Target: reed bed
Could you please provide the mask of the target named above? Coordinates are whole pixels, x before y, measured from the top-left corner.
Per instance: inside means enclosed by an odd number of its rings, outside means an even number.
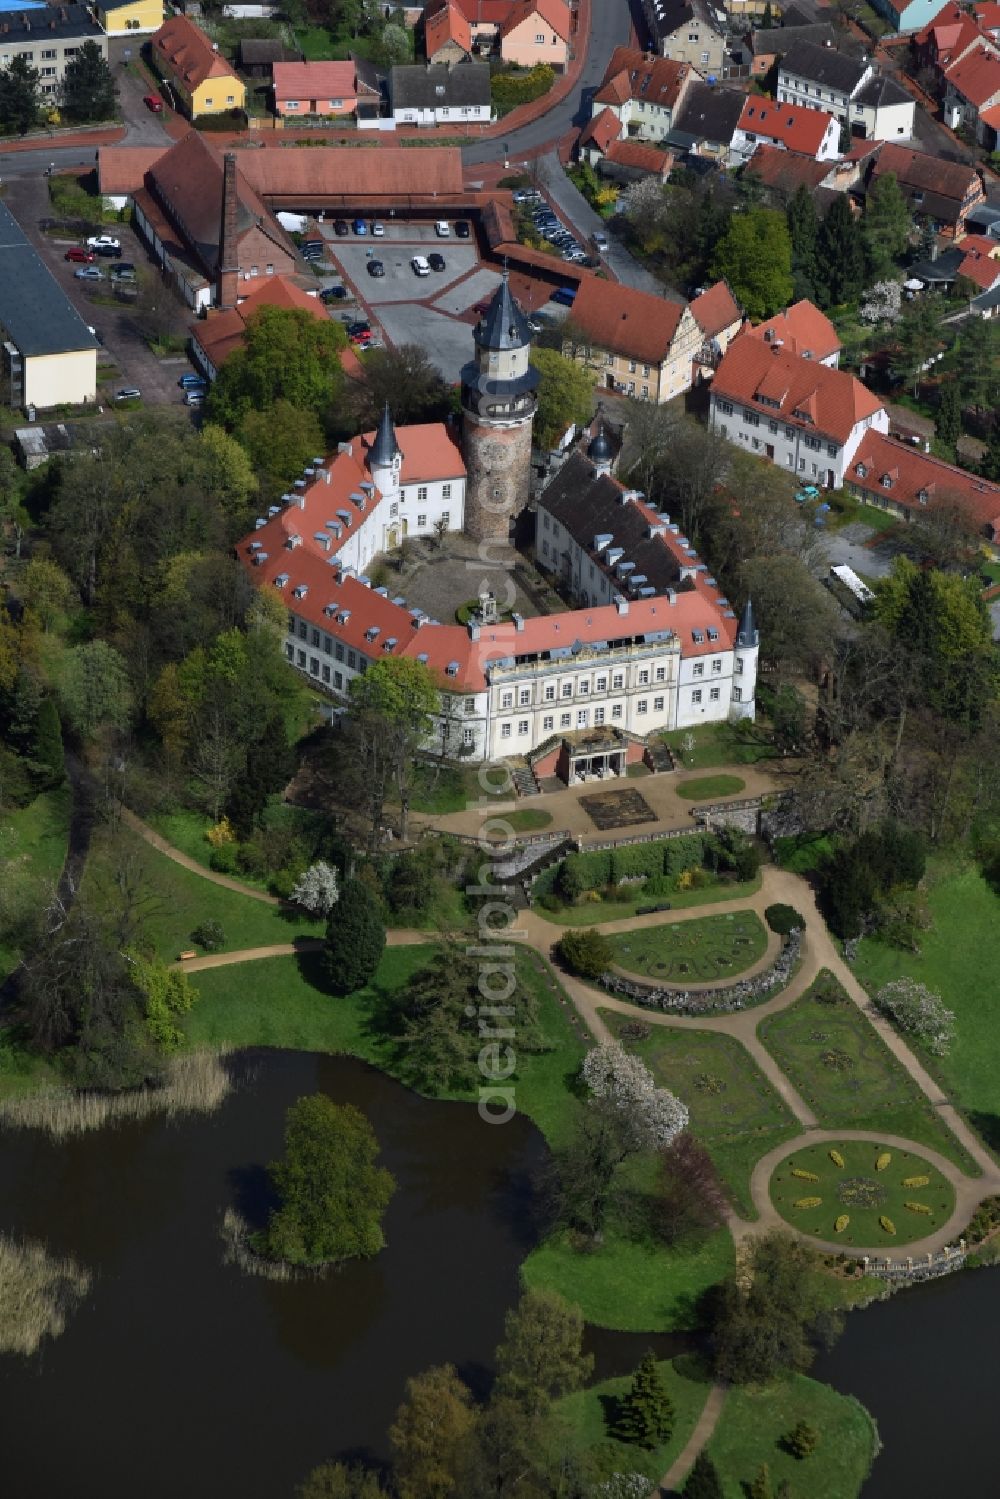
[[[190,1114],[211,1114],[220,1107],[234,1086],[232,1076],[225,1063],[227,1048],[204,1049],[174,1057],[169,1061],[166,1079],[161,1085],[119,1093],[77,1092],[68,1089],[50,1088],[19,1097],[0,1100],[0,1128],[41,1130],[56,1140],[115,1125],[165,1114],[169,1120]]]
[[[252,1231],[249,1224],[238,1211],[228,1207],[224,1212],[220,1233],[224,1246],[224,1262],[238,1267],[243,1273],[278,1282],[322,1278],[327,1272],[330,1266],[302,1267],[293,1265],[288,1262],[268,1259],[256,1253],[252,1246]]]
[[[64,1331],[67,1317],[90,1290],[92,1275],[71,1258],[55,1258],[42,1244],[32,1241],[19,1241],[7,1235],[0,1235],[0,1352],[29,1356],[35,1353],[45,1338],[56,1338]]]

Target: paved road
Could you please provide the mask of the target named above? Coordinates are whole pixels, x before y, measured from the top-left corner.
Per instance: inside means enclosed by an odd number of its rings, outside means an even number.
[[[600,83],[614,48],[628,43],[631,35],[631,19],[628,0],[596,0],[592,8],[591,32],[585,61],[579,80],[564,100],[537,120],[511,133],[504,139],[489,139],[462,149],[463,164],[467,167],[504,159],[506,144],[512,164],[521,155],[560,138],[572,128],[581,124],[590,116],[590,98]]]

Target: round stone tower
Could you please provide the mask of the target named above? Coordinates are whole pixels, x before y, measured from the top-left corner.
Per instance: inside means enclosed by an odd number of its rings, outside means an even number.
[[[474,333],[476,356],[462,370],[463,450],[467,471],[465,530],[473,539],[507,541],[513,518],[529,500],[532,424],[537,406],[538,373],[530,364],[531,332],[526,317],[510,293],[507,272]]]

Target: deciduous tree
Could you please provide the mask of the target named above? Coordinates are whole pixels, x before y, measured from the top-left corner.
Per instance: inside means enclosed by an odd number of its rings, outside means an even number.
[[[593,1358],[582,1353],[584,1322],[581,1310],[554,1291],[542,1288],[525,1290],[516,1308],[507,1312],[503,1338],[496,1355],[497,1378],[496,1393],[517,1403],[529,1411],[544,1412],[552,1401],[581,1388],[593,1369]]]
[[[716,245],[711,264],[711,273],[714,279],[726,278],[736,297],[751,318],[766,319],[789,304],[793,295],[791,242],[785,216],[776,210],[756,207],[732,216],[727,231]]]
[[[531,353],[531,363],[539,371],[538,409],[534,425],[535,440],[541,449],[554,445],[571,425],[582,426],[590,419],[594,396],[594,376],[586,367],[552,349],[536,348]]]
[[[400,805],[400,838],[406,842],[411,794],[417,754],[428,742],[435,714],[440,706],[440,696],[434,677],[424,664],[409,657],[390,657],[373,663],[363,675],[355,677],[350,684],[350,715],[371,821],[370,846],[373,852],[378,846],[386,793],[390,779],[394,782]]]
[[[362,375],[351,382],[346,393],[353,431],[363,431],[376,428],[387,402],[397,425],[442,421],[448,416],[452,406],[451,392],[426,349],[417,345],[405,344],[393,349],[383,347],[366,352]]]
[[[122,732],[128,725],[132,714],[133,697],[124,662],[119,652],[105,641],[98,639],[67,649],[59,665],[58,690],[63,716],[82,739],[91,739],[104,727]]]
[[[451,1499],[452,1494],[460,1494],[456,1475],[461,1447],[474,1428],[475,1416],[469,1391],[450,1364],[432,1368],[407,1381],[405,1400],[398,1410],[389,1432],[399,1499]]]

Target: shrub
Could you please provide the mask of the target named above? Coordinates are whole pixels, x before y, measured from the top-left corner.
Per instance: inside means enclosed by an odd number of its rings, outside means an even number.
[[[767,906],[764,913],[766,922],[769,928],[778,935],[787,936],[794,930],[803,930],[805,925],[804,918],[792,907],[786,904],[777,903]]]
[[[879,1223],[884,1232],[892,1236],[896,1235],[896,1229],[892,1220],[886,1215],[879,1216]]]
[[[819,1180],[818,1175],[802,1168],[798,1168],[792,1167],[791,1174],[798,1179],[815,1182]]]
[[[902,1185],[907,1188],[912,1189],[918,1189],[929,1185],[930,1178],[926,1175],[916,1175],[903,1179]]]
[[[795,1201],[794,1205],[796,1209],[800,1209],[807,1210],[815,1208],[822,1204],[822,1198],[818,1196],[807,1196]]]
[[[499,73],[491,79],[492,101],[497,114],[504,115],[520,105],[539,98],[550,90],[556,77],[554,71],[548,64],[538,64],[524,73]]]
[[[835,1232],[840,1234],[849,1226],[850,1218],[848,1214],[841,1214],[835,1221]]]
[[[885,1170],[891,1163],[892,1157],[890,1152],[883,1152],[877,1158],[875,1164],[876,1171],[880,1172]]]
[[[236,842],[236,834],[230,822],[229,818],[224,816],[214,825],[206,831],[205,836],[211,847],[216,848]]]
[[[238,849],[235,843],[224,843],[212,848],[209,858],[209,867],[215,872],[233,875],[238,871]]]
[[[592,929],[565,931],[558,944],[558,950],[561,960],[575,973],[586,978],[596,979],[610,968],[614,957],[614,949],[609,939]]]
[[[903,1206],[912,1213],[924,1215],[930,1215],[932,1211],[930,1207],[924,1203],[916,1202],[906,1201]]]
[[[945,1006],[940,996],[931,991],[924,985],[910,978],[900,978],[887,983],[875,995],[875,1005],[902,1033],[915,1036],[935,1055],[942,1056],[947,1054],[954,1031],[954,1013]]]
[[[845,1164],[845,1160],[842,1154],[836,1149],[829,1150],[829,1156],[832,1162],[839,1168],[844,1168]]]
[[[221,923],[214,919],[207,919],[191,932],[191,941],[208,952],[216,951],[225,944],[225,933]]]

